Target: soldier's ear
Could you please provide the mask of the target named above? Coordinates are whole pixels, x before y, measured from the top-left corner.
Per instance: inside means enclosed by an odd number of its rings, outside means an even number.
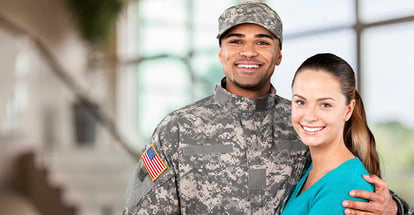
[[[276,64],[275,62],[276,65],[280,65],[282,58],[282,53],[280,49],[279,48],[276,58]]]
[[[223,53],[222,52],[222,48],[220,47],[218,54],[219,61],[220,61],[222,65],[223,63],[222,57],[223,59],[222,55]]]

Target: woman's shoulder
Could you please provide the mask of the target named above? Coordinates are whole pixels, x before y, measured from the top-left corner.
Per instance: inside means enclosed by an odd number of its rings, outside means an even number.
[[[356,190],[363,190],[374,191],[374,187],[370,183],[366,182],[362,176],[369,174],[362,163],[358,158],[354,158],[345,162],[331,172],[328,177],[327,184],[326,188],[337,187],[334,189]]]

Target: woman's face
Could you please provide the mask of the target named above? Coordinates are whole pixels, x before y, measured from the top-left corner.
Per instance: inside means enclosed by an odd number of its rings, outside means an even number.
[[[296,75],[292,90],[292,109],[291,118],[294,128],[300,137],[303,143],[311,147],[322,147],[328,144],[343,144],[343,136],[344,124],[351,116],[354,105],[354,99],[347,106],[345,96],[342,94],[339,80],[335,79],[332,75],[323,70],[305,69]]]

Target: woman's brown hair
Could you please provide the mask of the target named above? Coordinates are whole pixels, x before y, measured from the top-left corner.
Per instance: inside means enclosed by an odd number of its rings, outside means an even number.
[[[292,87],[297,74],[306,69],[313,69],[329,73],[340,82],[342,94],[346,97],[347,105],[353,100],[355,100],[355,106],[351,117],[345,124],[343,134],[345,145],[352,153],[360,159],[369,173],[381,177],[378,152],[376,150],[376,144],[374,136],[368,126],[363,102],[356,88],[354,71],[350,65],[343,59],[333,54],[327,53],[320,54],[317,54],[305,60],[296,72],[292,82]]]

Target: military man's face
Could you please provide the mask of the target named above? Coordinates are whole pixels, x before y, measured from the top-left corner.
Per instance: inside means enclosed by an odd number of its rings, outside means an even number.
[[[279,65],[282,57],[279,45],[279,40],[270,32],[266,29],[256,24],[242,24],[232,28],[223,36],[219,53],[219,58],[226,76],[226,89],[234,94],[249,97],[254,97],[263,96],[269,93],[270,87],[270,80],[276,65]]]

